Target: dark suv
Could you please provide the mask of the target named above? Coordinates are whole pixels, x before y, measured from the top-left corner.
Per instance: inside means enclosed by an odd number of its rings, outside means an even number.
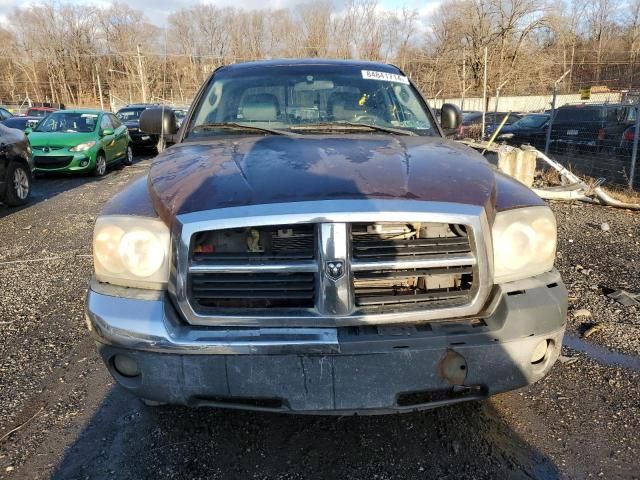
[[[118,111],[116,115],[127,127],[134,147],[156,147],[159,153],[164,150],[168,145],[175,143],[173,136],[164,136],[152,135],[141,131],[139,127],[139,123],[142,112],[150,108],[165,109],[173,112],[176,123],[179,127],[186,115],[187,108],[164,106],[157,104],[135,104],[125,106]]]
[[[6,204],[12,206],[22,205],[28,201],[31,192],[33,165],[31,150],[27,138],[22,131],[10,128],[0,124],[0,200]]]
[[[132,104],[121,108],[116,114],[120,121],[127,127],[132,143],[132,147],[155,147],[158,142],[158,137],[147,133],[141,132],[139,128],[139,121],[141,113],[148,108],[158,107],[156,104]]]
[[[596,151],[613,150],[619,146],[621,137],[626,128],[634,123],[634,108],[630,105],[611,103],[612,104],[579,104],[562,106],[557,110],[552,122],[551,133],[551,144],[557,152],[572,146],[576,146],[582,149]]]

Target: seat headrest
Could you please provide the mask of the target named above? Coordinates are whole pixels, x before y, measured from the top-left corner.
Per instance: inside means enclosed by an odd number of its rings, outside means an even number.
[[[349,120],[362,111],[362,109],[358,103],[360,97],[357,93],[349,92],[334,92],[329,97],[327,103],[327,109],[330,117],[336,120]]]
[[[262,121],[266,122],[278,120],[279,112],[279,105],[276,95],[266,93],[246,95],[243,100],[241,110],[241,117],[239,114],[239,119],[243,119],[249,121]]]

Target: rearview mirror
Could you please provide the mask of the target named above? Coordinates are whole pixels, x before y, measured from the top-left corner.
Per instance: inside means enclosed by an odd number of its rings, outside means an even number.
[[[102,136],[107,136],[112,135],[114,134],[114,130],[110,128],[107,128],[102,131]]]
[[[30,127],[26,127],[24,131],[25,135],[30,135],[28,134],[32,133],[33,129]]]
[[[140,117],[139,123],[140,129],[142,132],[155,135],[171,135],[176,133],[178,129],[175,116],[172,110],[159,108],[151,108],[143,111]]]
[[[442,129],[446,131],[458,129],[462,122],[462,114],[460,110],[456,105],[445,103],[441,109],[441,125]]]

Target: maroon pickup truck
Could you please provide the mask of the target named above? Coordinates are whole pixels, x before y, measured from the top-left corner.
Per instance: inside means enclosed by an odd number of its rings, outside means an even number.
[[[565,327],[567,292],[555,267],[556,223],[550,209],[530,189],[494,170],[479,154],[443,136],[460,125],[460,111],[452,105],[442,106],[441,126],[412,82],[396,67],[380,63],[313,59],[237,64],[216,69],[200,90],[179,130],[171,112],[150,108],[141,115],[140,129],[154,135],[174,135],[179,142],[156,157],[148,174],[114,197],[96,221],[94,240],[95,275],[87,297],[88,324],[107,367],[119,384],[151,405],[164,403],[302,413],[378,413],[411,411],[482,398],[533,383],[548,373],[559,353]]]

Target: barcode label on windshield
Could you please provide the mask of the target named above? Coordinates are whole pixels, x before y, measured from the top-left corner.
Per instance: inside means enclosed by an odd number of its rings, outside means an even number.
[[[377,71],[362,70],[362,76],[364,79],[384,81],[400,83],[404,84],[409,85],[409,79],[405,76],[397,74],[385,72]]]

